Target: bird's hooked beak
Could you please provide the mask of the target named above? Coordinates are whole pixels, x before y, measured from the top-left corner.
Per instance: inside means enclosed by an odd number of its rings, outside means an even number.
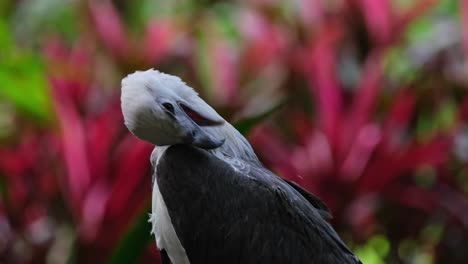
[[[130,131],[137,137],[158,146],[164,146],[178,144],[188,144],[205,149],[213,149],[222,146],[224,142],[224,134],[215,126],[221,126],[226,122],[217,112],[202,99],[198,95],[194,90],[177,77],[151,69],[147,71],[138,71],[125,77],[122,81],[121,105],[125,124]]]
[[[190,132],[186,134],[184,139],[185,143],[204,149],[214,149],[223,145],[226,139],[217,139],[212,136],[203,129],[203,127],[210,127],[223,125],[225,121],[221,118],[216,118],[216,116],[210,117],[209,114],[205,115],[200,111],[196,111],[187,105],[179,102],[179,106],[185,114],[188,120],[190,120],[189,124],[185,125],[185,127],[188,127]]]
[[[225,141],[225,139],[220,139],[222,140],[215,139],[204,132],[200,132],[191,139],[191,145],[192,145],[196,147],[208,150],[213,149],[215,149],[223,145]]]

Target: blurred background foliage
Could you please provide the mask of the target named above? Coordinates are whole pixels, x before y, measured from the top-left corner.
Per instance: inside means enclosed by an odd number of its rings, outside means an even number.
[[[120,80],[128,73],[153,67],[182,78],[248,137],[262,161],[279,175],[294,180],[323,199],[334,213],[333,225],[364,263],[467,263],[468,234],[468,2],[460,0],[244,0],[234,1],[212,0],[197,1],[109,0],[0,0],[0,263],[158,263],[158,257],[147,220],[151,183],[151,172],[148,161],[152,146],[135,139],[123,126],[119,103]]]

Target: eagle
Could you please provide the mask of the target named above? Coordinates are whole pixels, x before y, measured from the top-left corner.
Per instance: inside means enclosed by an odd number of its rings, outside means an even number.
[[[154,170],[152,192],[152,209],[150,221],[163,264],[255,264],[259,263],[272,264],[310,264],[319,263],[342,264],[361,263],[340,238],[327,220],[332,214],[321,200],[292,181],[279,177],[262,165],[248,141],[228,122],[224,119],[190,87],[178,77],[151,69],[130,74],[121,81],[121,106],[125,125],[134,136],[155,145],[150,160]]]

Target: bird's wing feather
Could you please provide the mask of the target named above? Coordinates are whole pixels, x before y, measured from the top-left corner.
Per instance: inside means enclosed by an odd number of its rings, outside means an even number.
[[[324,219],[320,211],[324,211],[324,205],[315,197],[310,197],[264,168],[254,164],[250,165],[248,176],[234,169],[231,165],[207,152],[188,146],[173,146],[167,150],[159,162],[157,179],[160,190],[167,206],[172,223],[179,238],[186,251],[191,264],[204,263],[269,263],[273,264],[286,263],[344,263],[359,263],[357,259],[347,248],[332,228]]]
[[[326,204],[317,197],[311,193],[304,189],[299,185],[293,181],[287,180],[288,179],[283,179],[284,181],[292,187],[304,197],[311,205],[317,209],[322,216],[323,217],[327,219],[332,218],[332,215],[329,209]]]
[[[314,207],[315,207],[324,218],[329,219],[333,217],[327,205],[316,196],[303,188],[295,182],[290,180],[280,178],[292,187],[310,203]],[[228,161],[232,167],[240,173],[244,174],[249,175],[251,168],[260,165],[256,162],[251,162],[241,161],[237,159],[230,157],[226,156],[224,160]],[[271,174],[273,173],[267,170],[264,173]]]
[[[328,208],[320,199],[293,182],[281,178],[264,168],[258,168],[262,171],[254,177],[271,190],[274,189],[285,211],[292,210],[294,215],[300,219],[300,224],[309,228],[306,233],[310,236],[317,236],[321,241],[326,243],[325,249],[330,250],[332,260],[328,260],[323,263],[360,263],[359,259],[353,255],[353,254],[344,243],[330,224],[326,220],[331,214]],[[252,169],[253,173],[256,170]]]

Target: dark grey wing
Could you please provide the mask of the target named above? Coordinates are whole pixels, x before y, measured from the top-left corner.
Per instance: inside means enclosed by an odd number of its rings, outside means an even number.
[[[327,263],[334,264],[359,263],[358,259],[350,252],[329,224],[325,221],[320,212],[296,189],[264,168],[252,165],[247,175],[207,152],[188,146],[174,146],[169,148],[161,158],[157,170],[157,181],[176,232],[192,264],[204,263],[208,264],[215,263],[267,263],[274,264],[287,263],[300,264]]]
[[[323,217],[327,219],[332,218],[332,215],[329,209],[324,202],[320,200],[321,199],[317,197],[311,193],[304,189],[299,185],[293,181],[282,179],[297,191],[313,206],[317,209],[322,216]]]
[[[160,255],[161,263],[164,264],[172,264],[171,260],[170,260],[166,251],[167,250],[162,249],[161,251],[160,249]]]
[[[292,187],[310,203],[314,207],[315,207],[324,218],[328,219],[332,218],[332,214],[326,204],[313,194],[304,189],[299,185],[295,182],[287,179],[281,179]],[[244,161],[242,162],[237,159],[231,158],[227,156],[224,158],[229,161],[231,166],[235,168],[238,172],[244,174],[249,175],[253,167],[257,167],[259,166],[258,162],[252,163],[248,163]],[[271,174],[273,173],[265,169],[265,174]],[[281,177],[276,176],[279,178]]]
[[[274,187],[276,193],[283,198],[280,199],[285,211],[292,210],[294,215],[301,219],[299,224],[307,228],[306,235],[313,238],[314,241],[320,240],[325,244],[323,250],[320,250],[318,254],[320,257],[319,261],[308,263],[361,263],[359,259],[352,253],[344,243],[330,224],[325,220],[331,217],[331,213],[326,205],[317,197],[304,189],[294,182],[280,178],[265,168],[260,168],[253,166],[252,170],[261,172],[251,173],[258,182],[267,186],[271,189]],[[288,224],[286,221],[280,224]]]

